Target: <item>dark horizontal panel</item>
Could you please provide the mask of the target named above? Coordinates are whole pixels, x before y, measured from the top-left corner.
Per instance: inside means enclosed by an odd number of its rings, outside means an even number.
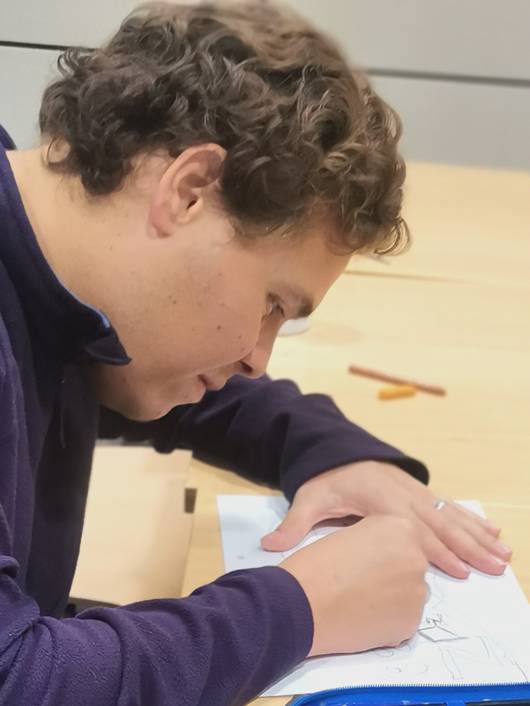
[[[64,46],[58,45],[26,42],[12,41],[0,40],[0,46],[5,47],[11,48],[28,49],[60,51],[64,51],[67,47],[65,44]]]
[[[522,79],[502,77],[455,74],[450,74],[420,71],[397,70],[378,68],[368,68],[367,72],[372,76],[426,80],[435,81],[446,81],[460,83],[482,84],[485,85],[530,88],[530,79]]]
[[[530,3],[526,0],[403,0],[396,2],[378,0],[288,0],[293,7],[335,38],[345,49],[352,61],[368,66],[405,71],[424,71],[438,74],[530,79],[530,54],[528,42],[528,28],[530,24]],[[138,4],[138,0],[92,0],[82,3],[65,0],[26,0],[11,5],[9,12],[0,10],[0,40],[56,47],[68,45],[97,46],[116,30],[123,18]]]

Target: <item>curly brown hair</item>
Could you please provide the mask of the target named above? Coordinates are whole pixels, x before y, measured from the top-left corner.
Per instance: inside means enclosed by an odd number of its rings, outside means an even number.
[[[161,150],[174,158],[189,146],[207,142],[220,144],[227,152],[220,181],[221,198],[228,214],[247,227],[240,229],[246,233],[298,228],[318,212],[332,218],[341,246],[350,251],[392,252],[408,242],[408,229],[400,214],[405,167],[396,147],[402,130],[396,113],[373,91],[364,73],[351,69],[333,42],[289,10],[261,2],[186,5],[161,2],[141,6],[126,18],[115,35],[99,49],[71,48],[62,53],[58,63],[60,75],[45,91],[40,112],[42,137],[49,142],[47,163],[51,169],[79,177],[87,192],[93,196],[109,194],[122,186],[138,155]],[[69,148],[54,160],[50,147],[61,141]]]

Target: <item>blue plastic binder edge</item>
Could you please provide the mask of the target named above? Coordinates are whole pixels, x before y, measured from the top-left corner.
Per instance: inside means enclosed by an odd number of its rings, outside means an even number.
[[[466,704],[509,703],[520,703],[530,705],[530,683],[518,684],[473,685],[461,686],[389,686],[355,687],[324,691],[294,698],[289,702],[290,706],[408,706],[436,704],[462,706]]]

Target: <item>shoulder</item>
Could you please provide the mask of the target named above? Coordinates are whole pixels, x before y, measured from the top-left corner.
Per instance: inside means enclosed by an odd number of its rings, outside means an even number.
[[[16,145],[11,137],[2,125],[0,123],[0,144],[6,149],[16,149]]]

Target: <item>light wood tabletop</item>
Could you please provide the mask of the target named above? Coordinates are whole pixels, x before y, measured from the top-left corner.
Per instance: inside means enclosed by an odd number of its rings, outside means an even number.
[[[184,492],[191,455],[185,451],[176,451],[168,455],[159,454],[149,447],[141,446],[101,445],[95,450],[80,553],[71,593],[73,597],[122,604],[155,598],[164,598],[180,595],[184,560],[188,547],[192,516],[184,512]]]
[[[503,527],[503,538],[514,547],[513,567],[528,597],[530,593],[530,250],[530,177],[526,173],[412,164],[407,211],[416,239],[409,254],[388,262],[354,259],[311,319],[311,329],[304,334],[278,339],[270,366],[271,376],[293,378],[304,392],[322,392],[330,394],[349,418],[428,464],[434,491],[442,497],[480,500],[491,518]],[[271,493],[232,474],[193,461],[188,483],[198,490],[183,595],[224,573],[215,497],[224,493]],[[376,398],[380,383],[347,374],[350,362],[448,388],[446,398],[422,394],[406,399],[383,402]],[[286,697],[259,700],[260,706],[285,704]]]

